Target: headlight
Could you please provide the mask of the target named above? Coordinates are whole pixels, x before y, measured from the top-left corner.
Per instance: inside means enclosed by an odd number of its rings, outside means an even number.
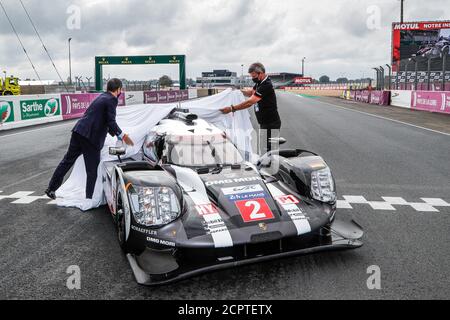
[[[170,223],[177,219],[181,212],[179,201],[174,191],[168,187],[135,187],[131,187],[129,192],[131,200],[134,217],[137,223],[148,227],[165,225]]]
[[[334,180],[331,172],[330,168],[325,168],[325,169],[317,171],[312,172],[311,177],[311,189],[312,197],[317,200],[322,202],[331,203],[335,202],[337,198],[336,193]]]

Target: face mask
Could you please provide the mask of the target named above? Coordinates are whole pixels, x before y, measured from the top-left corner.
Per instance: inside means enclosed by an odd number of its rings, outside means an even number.
[[[253,82],[257,84],[260,82],[259,78],[252,78]]]
[[[117,96],[117,100],[118,99],[121,97],[122,93],[121,91]]]

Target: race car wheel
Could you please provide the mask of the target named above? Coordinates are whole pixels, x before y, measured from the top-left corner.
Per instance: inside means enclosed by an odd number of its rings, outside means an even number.
[[[122,249],[125,253],[129,253],[130,249],[128,243],[126,239],[126,230],[125,213],[124,211],[122,195],[119,192],[117,195],[117,228],[118,240],[120,245]]]

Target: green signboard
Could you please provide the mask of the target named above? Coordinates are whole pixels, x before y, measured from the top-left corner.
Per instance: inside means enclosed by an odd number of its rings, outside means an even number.
[[[0,99],[0,124],[11,122],[15,121],[14,116],[14,111],[13,102],[5,101],[1,101]]]
[[[51,99],[29,100],[20,101],[20,107],[22,120],[29,120],[57,116],[61,114],[60,100],[55,98],[49,98]]]
[[[96,80],[96,91],[103,91],[103,66],[108,65],[143,65],[166,64],[175,64],[179,65],[180,83],[180,89],[185,91],[186,87],[186,57],[183,55],[160,55],[156,56],[100,56],[95,58]]]

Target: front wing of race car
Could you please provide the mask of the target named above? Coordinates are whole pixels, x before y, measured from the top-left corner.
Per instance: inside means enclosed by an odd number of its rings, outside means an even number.
[[[337,220],[328,228],[324,228],[318,233],[312,233],[301,236],[270,241],[270,237],[260,242],[256,242],[224,249],[198,249],[176,248],[163,251],[157,251],[147,248],[139,257],[129,253],[127,257],[137,282],[142,285],[150,286],[163,285],[183,280],[204,273],[277,259],[309,254],[326,251],[333,251],[355,249],[359,248],[364,244],[360,241],[364,233],[361,227],[354,221],[348,223]]]

